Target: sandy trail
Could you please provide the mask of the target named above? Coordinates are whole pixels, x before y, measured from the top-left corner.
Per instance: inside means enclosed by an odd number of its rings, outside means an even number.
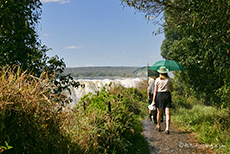
[[[209,154],[214,153],[209,150],[209,149],[203,147],[206,145],[199,144],[195,141],[194,136],[192,133],[184,132],[178,129],[172,124],[171,123],[170,130],[170,134],[168,135],[164,133],[165,125],[165,118],[164,116],[164,121],[161,125],[162,130],[160,133],[159,131],[155,129],[156,125],[153,121],[149,121],[148,117],[147,119],[146,119],[142,122],[144,127],[143,133],[147,139],[148,143],[149,141],[150,154]]]

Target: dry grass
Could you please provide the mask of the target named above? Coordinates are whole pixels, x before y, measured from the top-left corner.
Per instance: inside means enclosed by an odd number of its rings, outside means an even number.
[[[38,78],[26,72],[21,72],[19,67],[12,68],[2,68],[0,74],[0,110],[0,145],[4,145],[5,141],[14,147],[6,152],[13,153],[55,153],[64,152],[64,153],[68,151],[68,146],[69,138],[65,136],[65,132],[61,128],[65,121],[67,114],[62,111],[58,103],[53,100],[59,96],[51,93],[53,88],[54,88],[52,84],[50,84],[50,79],[48,78],[46,73],[44,73]]]
[[[82,106],[78,105],[72,110],[64,109],[63,104],[56,102],[57,98],[63,99],[67,100],[64,95],[53,94],[53,89],[56,88],[51,81],[51,77],[44,73],[39,77],[35,77],[31,74],[27,72],[21,72],[17,66],[13,68],[2,68],[0,72],[0,145],[4,145],[5,141],[14,148],[3,152],[10,153],[76,153],[94,154],[101,153],[127,153],[131,152],[148,150],[148,144],[143,136],[141,135],[142,127],[140,120],[144,115],[143,110],[147,108],[142,101],[146,99],[141,92],[134,88],[114,87],[109,90],[104,89],[93,96],[85,96],[85,100],[87,106],[85,112]],[[112,112],[108,114],[107,101],[111,101]],[[135,145],[137,140],[143,143],[141,146]]]

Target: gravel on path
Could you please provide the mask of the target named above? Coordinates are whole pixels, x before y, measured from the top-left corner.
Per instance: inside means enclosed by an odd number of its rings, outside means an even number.
[[[205,147],[208,145],[206,145],[198,144],[194,138],[194,134],[180,130],[177,128],[172,124],[171,123],[170,129],[170,133],[169,135],[164,133],[165,129],[165,116],[164,118],[164,122],[161,123],[161,127],[162,131],[159,132],[159,131],[155,129],[156,125],[153,121],[149,121],[149,118],[145,119],[142,123],[144,128],[142,134],[146,137],[148,142],[149,142],[150,154],[213,154],[214,152]]]

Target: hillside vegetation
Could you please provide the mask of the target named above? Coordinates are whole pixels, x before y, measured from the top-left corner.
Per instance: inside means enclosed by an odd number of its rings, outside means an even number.
[[[81,154],[116,153],[135,153],[135,151],[146,151],[143,153],[148,153],[148,144],[144,137],[141,133],[142,129],[141,120],[145,117],[147,105],[146,85],[143,83],[137,88],[125,88],[120,86],[110,87],[111,85],[105,86],[101,91],[94,95],[90,93],[83,97],[78,105],[72,110],[65,110],[66,107],[56,102],[58,95],[51,92],[55,89],[55,85],[51,83],[46,73],[43,73],[40,77],[36,77],[17,68],[13,69],[3,68],[0,71],[0,122],[0,152],[12,154],[19,153],[35,153],[39,154],[48,153],[62,154],[67,153]],[[108,101],[112,103],[108,109]],[[85,102],[85,107],[82,106],[82,101]],[[62,95],[59,99],[65,99]]]
[[[70,74],[74,77],[134,77],[136,76],[132,73],[139,67],[74,67],[72,68],[66,68],[64,72],[65,76],[66,74]]]

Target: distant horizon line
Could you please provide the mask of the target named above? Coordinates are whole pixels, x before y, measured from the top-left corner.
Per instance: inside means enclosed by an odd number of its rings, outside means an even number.
[[[80,68],[85,67],[144,67],[142,66],[69,66],[65,68],[79,68],[82,67]],[[147,66],[147,65],[146,64],[146,66]]]

